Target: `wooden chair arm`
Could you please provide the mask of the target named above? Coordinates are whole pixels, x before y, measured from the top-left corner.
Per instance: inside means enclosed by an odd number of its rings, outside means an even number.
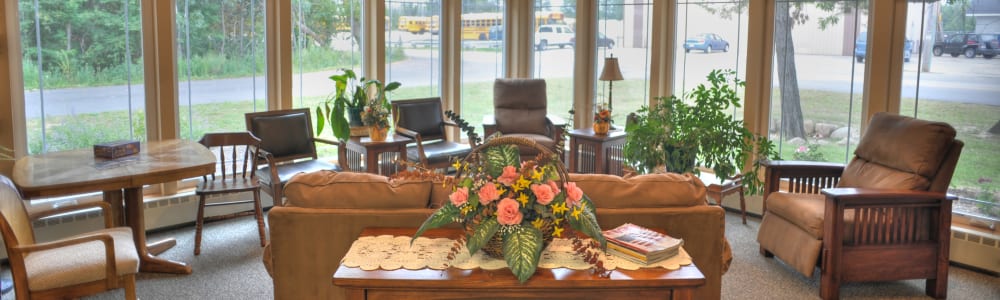
[[[844,164],[821,162],[801,161],[769,160],[761,162],[765,169],[765,174],[762,209],[765,214],[767,211],[767,198],[771,193],[781,191],[782,180],[787,180],[787,192],[819,194],[822,189],[836,187],[844,168]]]
[[[280,178],[277,172],[277,167],[274,161],[274,157],[272,153],[263,149],[258,149],[258,160],[264,160],[268,168],[269,174],[266,174],[270,179],[272,183],[275,182],[280,182]],[[261,164],[257,163],[258,167]]]
[[[445,126],[452,126],[458,128],[459,128],[458,124],[450,120],[444,120],[443,122]]]
[[[343,143],[340,141],[325,139],[326,138],[313,137],[314,142],[316,142],[337,146],[343,146]]]
[[[110,228],[114,226],[111,211],[111,206],[109,203],[102,201],[95,201],[91,202],[87,202],[55,207],[39,212],[33,214],[28,217],[32,220],[37,220],[43,218],[60,214],[92,208],[101,208],[105,221],[105,228]]]
[[[823,190],[822,194],[826,196],[828,202],[847,207],[870,206],[897,206],[926,203],[933,203],[945,200],[949,201],[957,199],[958,197],[941,192],[918,191],[901,189],[852,188],[829,188]]]
[[[106,280],[110,286],[118,286],[117,265],[115,259],[115,252],[113,239],[109,233],[96,233],[94,234],[81,236],[49,242],[30,245],[22,245],[12,248],[21,258],[26,254],[31,252],[47,250],[85,243],[95,241],[99,241],[103,243],[105,248],[106,272]]]
[[[766,168],[783,174],[782,178],[791,177],[812,176],[809,174],[816,174],[820,176],[829,176],[834,175],[839,177],[843,170],[845,165],[838,163],[803,161],[773,160],[768,160],[761,163]]]
[[[414,139],[416,144],[421,164],[425,167],[429,165],[424,151],[421,134],[415,131],[399,126],[396,127],[396,132],[401,135]]]

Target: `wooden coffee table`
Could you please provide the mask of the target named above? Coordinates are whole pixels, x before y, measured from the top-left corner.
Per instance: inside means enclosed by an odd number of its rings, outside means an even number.
[[[588,270],[575,270],[563,268],[551,269],[539,268],[531,278],[523,284],[518,282],[509,269],[489,270],[478,269],[466,270],[454,268],[442,270],[427,269],[415,270],[400,269],[396,270],[375,270],[369,271],[340,265],[333,277],[333,284],[347,289],[347,299],[419,299],[423,300],[438,299],[645,299],[692,299],[694,288],[705,284],[705,277],[692,263],[677,270],[669,270],[661,268],[648,268],[636,270],[614,270],[608,278],[591,274]],[[416,229],[384,228],[369,228],[362,231],[361,236],[391,235],[402,236],[412,236]],[[457,229],[436,229],[425,232],[422,236],[455,238],[463,233]]]

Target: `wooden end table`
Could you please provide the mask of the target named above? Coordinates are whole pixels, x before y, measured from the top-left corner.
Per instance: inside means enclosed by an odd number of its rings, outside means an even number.
[[[406,144],[412,142],[412,139],[398,134],[393,133],[387,137],[385,141],[381,142],[372,141],[369,137],[350,137],[347,141],[345,147],[342,147],[338,156],[340,166],[346,166],[348,170],[361,171],[388,176],[400,170],[396,163],[397,159],[405,161],[407,157]]]
[[[623,129],[611,130],[607,135],[599,135],[595,134],[592,128],[581,128],[570,131],[569,173],[590,173],[609,174],[623,176],[623,160],[622,153],[626,138],[626,135]]]
[[[669,270],[661,268],[647,268],[635,270],[615,270],[606,278],[591,274],[589,270],[575,270],[563,268],[551,269],[539,268],[531,278],[523,284],[518,282],[509,269],[490,270],[476,269],[466,270],[454,268],[442,270],[427,269],[413,270],[404,269],[367,271],[341,265],[333,276],[333,284],[347,289],[347,299],[385,300],[412,299],[430,300],[435,299],[522,299],[526,298],[539,299],[692,299],[695,288],[705,283],[704,276],[693,263],[676,270]],[[413,236],[415,228],[366,228],[360,236],[394,235],[399,236]],[[434,229],[423,233],[422,237],[439,238],[456,238],[464,233],[458,229]]]

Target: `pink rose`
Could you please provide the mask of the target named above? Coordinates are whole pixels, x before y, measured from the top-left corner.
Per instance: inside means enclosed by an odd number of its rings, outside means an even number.
[[[499,192],[494,184],[488,183],[480,188],[478,192],[479,202],[484,205],[488,204],[493,201],[500,198]]]
[[[534,194],[538,203],[544,205],[548,205],[552,201],[555,196],[555,194],[550,186],[546,185],[538,184],[533,184],[530,188]]]
[[[501,200],[497,206],[497,221],[502,225],[516,225],[521,223],[523,216],[519,210],[520,204],[515,200],[511,198],[506,198]]]
[[[514,166],[507,166],[503,168],[503,172],[501,176],[496,180],[506,186],[510,186],[517,180],[519,176],[518,171]]]
[[[558,194],[560,193],[560,189],[558,185],[555,181],[550,180],[547,183],[552,190],[554,194]]]
[[[573,182],[567,182],[565,186],[567,194],[567,202],[571,207],[575,207],[580,205],[583,194],[582,190]]]
[[[458,207],[463,205],[468,201],[469,192],[467,187],[459,187],[454,192],[449,195],[449,199],[454,206]]]

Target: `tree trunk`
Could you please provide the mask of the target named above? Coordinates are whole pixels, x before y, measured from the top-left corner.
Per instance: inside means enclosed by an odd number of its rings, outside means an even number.
[[[796,65],[794,57],[794,48],[791,34],[791,30],[793,25],[789,11],[789,2],[778,1],[775,5],[775,32],[774,36],[777,66],[781,97],[781,114],[782,118],[781,125],[785,140],[796,137],[805,138],[798,82],[797,81]]]

